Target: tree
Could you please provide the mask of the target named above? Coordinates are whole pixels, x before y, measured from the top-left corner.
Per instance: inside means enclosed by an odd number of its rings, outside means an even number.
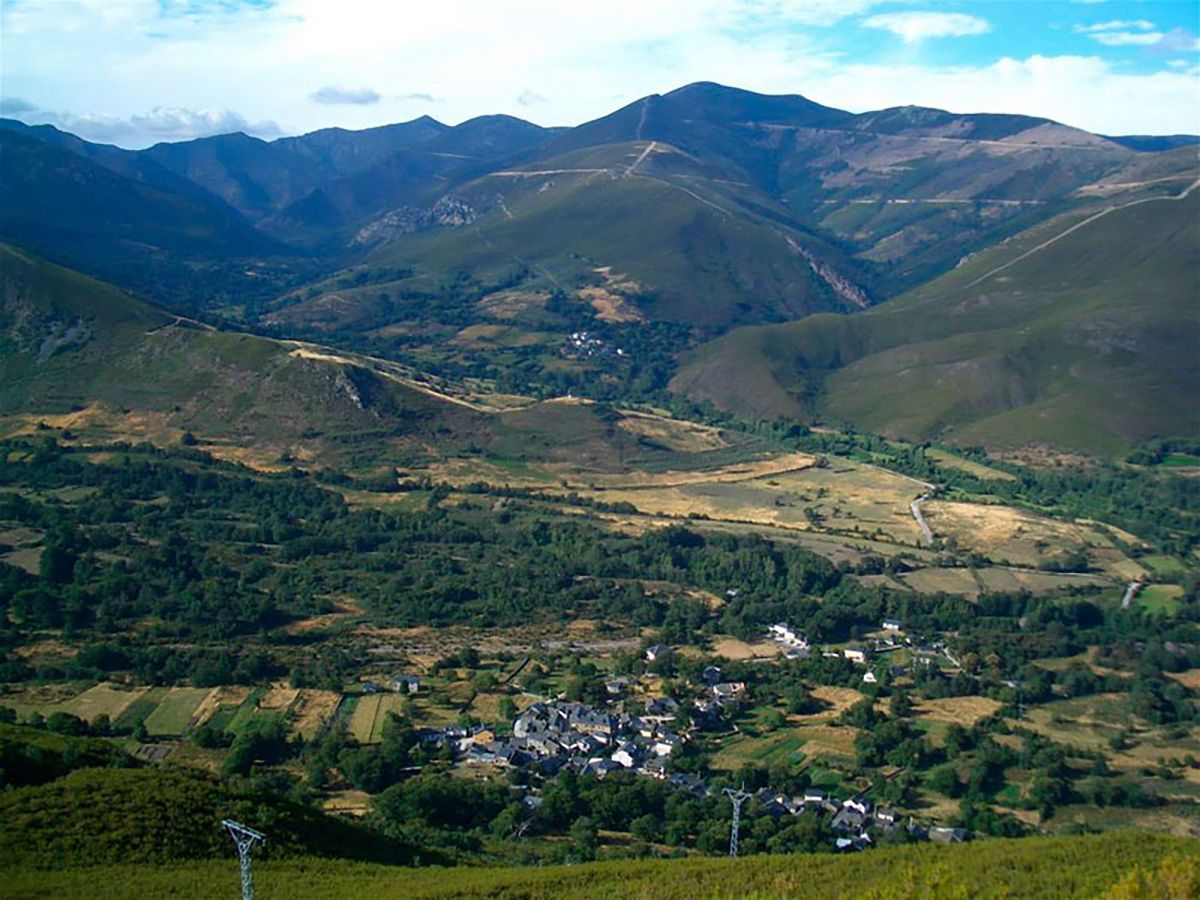
[[[574,855],[582,861],[595,860],[599,844],[597,827],[592,819],[586,816],[581,816],[574,821],[570,828],[569,835]]]

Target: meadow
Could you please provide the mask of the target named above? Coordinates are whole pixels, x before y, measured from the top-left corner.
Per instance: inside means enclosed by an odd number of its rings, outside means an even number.
[[[466,867],[407,869],[331,860],[299,859],[275,862],[263,859],[255,863],[255,896],[296,900],[333,900],[337,898],[523,898],[527,900],[567,900],[614,897],[659,900],[706,898],[833,898],[857,896],[887,900],[972,897],[1079,898],[1188,900],[1200,892],[1200,845],[1191,840],[1124,832],[1103,835],[991,841],[950,847],[924,845],[877,850],[870,857],[830,855],[757,856],[740,859],[633,860],[515,869]],[[166,867],[132,866],[9,872],[5,895],[15,898],[58,898],[62,900],[105,900],[128,897],[131,888],[149,897],[204,898],[237,892],[237,866],[232,858],[216,861],[182,863]]]

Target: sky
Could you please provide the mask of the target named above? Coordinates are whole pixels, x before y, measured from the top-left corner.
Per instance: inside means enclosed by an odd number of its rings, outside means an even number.
[[[554,0],[0,0],[0,115],[57,126],[91,140],[135,147],[237,130],[268,139],[332,126],[362,128],[429,115],[451,125],[482,114],[507,113],[544,125],[578,125],[645,96],[704,80],[772,94],[800,94],[820,103],[856,112],[912,104],[965,112],[1005,112],[1043,116],[1101,134],[1200,134],[1200,0]]]

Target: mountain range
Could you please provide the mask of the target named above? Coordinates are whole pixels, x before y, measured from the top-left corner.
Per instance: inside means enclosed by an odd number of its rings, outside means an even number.
[[[646,382],[745,413],[832,420],[912,438],[935,437],[997,445],[1040,443],[1106,456],[1158,435],[1200,435],[1193,347],[1197,347],[1195,201],[1184,194],[1200,173],[1192,137],[1102,137],[1040,118],[903,107],[855,115],[796,96],[765,96],[706,82],[642,99],[578,128],[544,128],[507,116],[484,116],[451,127],[429,118],[359,131],[329,129],[268,142],[236,133],[131,151],[88,142],[56,129],[0,119],[0,238],[22,249],[5,255],[5,269],[29,267],[32,253],[134,292],[167,309],[288,337],[323,336],[336,344],[457,371],[573,371],[585,383],[606,374],[601,360],[563,359],[562,340],[584,325],[634,346],[636,331],[674,335],[671,355],[685,364]],[[1102,413],[1097,404],[1116,398],[1118,412]]]

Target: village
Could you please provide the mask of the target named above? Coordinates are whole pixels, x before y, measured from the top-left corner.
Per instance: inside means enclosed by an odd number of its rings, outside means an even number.
[[[449,755],[459,767],[522,771],[549,779],[565,769],[603,779],[613,772],[628,772],[665,782],[698,798],[719,794],[700,776],[675,769],[673,762],[700,730],[736,729],[732,719],[752,703],[745,681],[725,681],[720,665],[706,665],[698,682],[687,682],[691,705],[666,696],[653,698],[635,713],[627,711],[627,692],[634,679],[616,675],[605,680],[606,699],[601,704],[567,700],[563,695],[533,702],[507,723],[423,727],[416,732],[427,749]],[[775,818],[816,812],[827,823],[838,851],[863,850],[874,843],[872,836],[904,829],[907,839],[957,844],[970,836],[966,829],[903,819],[896,810],[878,805],[858,791],[839,798],[836,790],[811,786],[791,795],[766,785],[746,796],[756,800],[762,812]],[[943,644],[913,642],[898,621],[885,620],[876,639],[835,650],[820,650],[822,656],[842,658],[862,667],[865,685],[878,682],[870,661],[901,649],[909,650],[913,659],[929,666],[939,654],[953,662]],[[784,659],[804,659],[815,651],[803,633],[781,622],[768,628],[768,638],[779,645]],[[419,693],[422,684],[416,676],[406,675],[395,678],[387,687],[398,693]],[[541,803],[540,792],[527,778],[514,780],[525,789],[524,804],[535,810]],[[670,646],[657,644],[644,649],[646,663],[664,662],[674,651]]]

